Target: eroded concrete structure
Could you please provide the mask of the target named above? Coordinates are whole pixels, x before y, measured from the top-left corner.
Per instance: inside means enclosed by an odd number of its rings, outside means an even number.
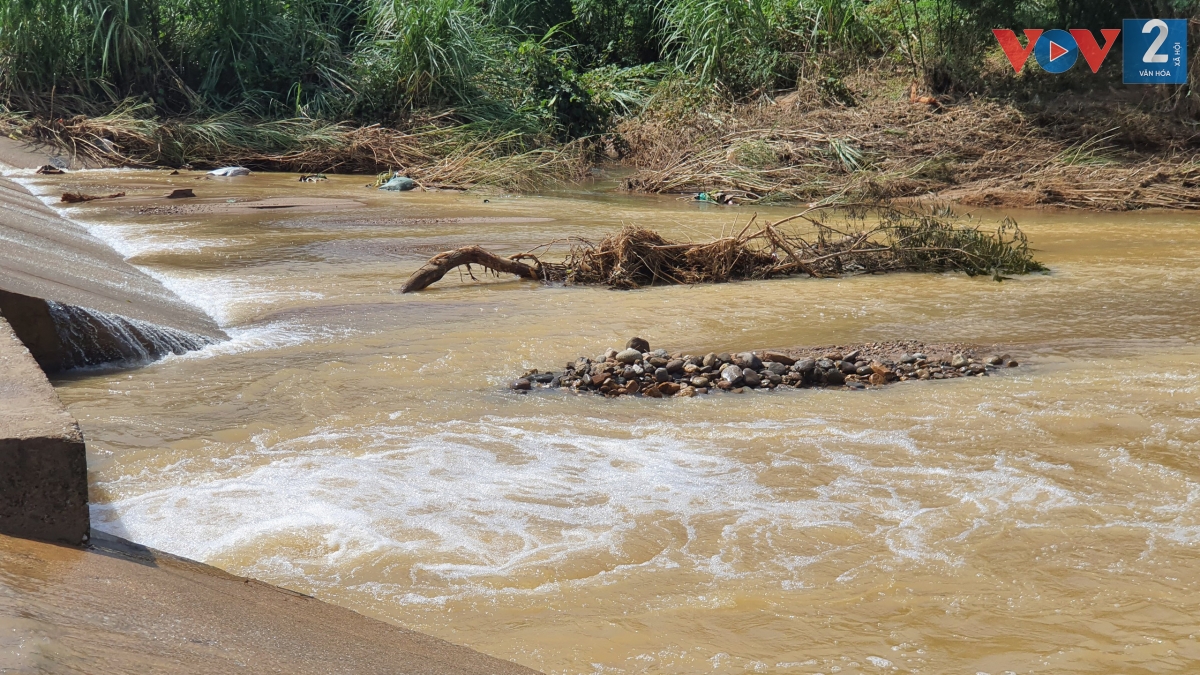
[[[77,545],[86,541],[89,533],[87,471],[84,439],[74,418],[66,411],[37,363],[6,322],[0,317],[0,533]]]

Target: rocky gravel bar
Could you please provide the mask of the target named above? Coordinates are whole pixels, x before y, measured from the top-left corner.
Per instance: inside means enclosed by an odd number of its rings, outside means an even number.
[[[1019,365],[1010,355],[961,344],[931,344],[915,342],[892,342],[851,345],[697,355],[653,350],[644,338],[630,338],[624,350],[610,349],[594,357],[580,357],[560,372],[529,370],[509,386],[518,392],[562,387],[580,393],[598,393],[607,396],[688,397],[722,391],[741,394],[747,389],[774,389],[779,387],[865,389],[910,380],[932,380],[988,376],[995,371]]]

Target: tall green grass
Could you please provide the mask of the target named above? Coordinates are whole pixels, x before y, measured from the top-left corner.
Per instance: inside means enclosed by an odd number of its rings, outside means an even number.
[[[500,129],[574,136],[596,133],[615,114],[627,114],[644,98],[645,81],[676,71],[668,80],[736,98],[796,85],[798,78],[824,82],[845,61],[888,58],[940,89],[968,86],[989,49],[994,50],[990,27],[1105,27],[1124,16],[1193,16],[1200,8],[1198,0],[747,0],[0,0],[0,104],[45,115],[103,114],[127,99],[150,104],[159,115],[210,116],[231,111],[257,118],[303,117],[368,122],[437,117]]]
[[[461,104],[470,100],[470,83],[493,57],[484,15],[477,4],[460,0],[378,0],[367,5],[363,15],[366,29],[355,56],[356,71],[364,92],[372,97],[368,104],[373,114],[384,115],[390,110],[435,104]]]
[[[735,94],[795,85],[797,76],[806,62],[820,61],[826,54],[877,53],[883,44],[867,16],[868,1],[864,0],[661,0],[660,6],[664,42],[675,63],[703,86],[719,86]]]
[[[182,112],[199,108],[224,109],[248,105],[270,114],[287,114],[313,107],[332,113],[341,103],[335,99],[351,91],[345,53],[358,22],[358,2],[330,0],[6,0],[0,4],[0,94],[34,109],[60,95],[64,104],[87,102],[110,105],[131,96],[150,100],[161,109]]]

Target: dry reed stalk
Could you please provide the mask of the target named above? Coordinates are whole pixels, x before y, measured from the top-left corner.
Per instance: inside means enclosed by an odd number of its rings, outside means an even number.
[[[1113,210],[1148,208],[1200,208],[1199,154],[1182,146],[1179,152],[1163,152],[1148,158],[1110,146],[1116,131],[1102,131],[1083,138],[1056,138],[1015,108],[985,101],[970,101],[934,109],[893,100],[875,100],[854,108],[824,107],[802,110],[774,106],[737,108],[722,114],[708,113],[661,118],[650,115],[624,122],[619,129],[629,150],[627,158],[639,171],[625,182],[629,190],[659,193],[692,193],[717,190],[741,190],[771,199],[828,203],[883,199],[913,199],[935,194],[939,200],[961,200],[971,204],[1068,207]],[[1143,185],[1148,174],[1159,177]]]
[[[532,190],[549,182],[574,179],[584,174],[586,153],[582,143],[571,143],[548,148],[523,149],[524,140],[514,135],[487,136],[458,127],[430,128],[406,132],[377,125],[358,126],[301,120],[255,123],[234,119],[158,122],[120,109],[109,116],[93,118],[79,116],[65,120],[5,120],[24,135],[59,147],[69,153],[102,165],[143,167],[193,165],[200,167],[239,165],[257,169],[330,173],[375,173],[398,170],[424,185],[463,188],[487,185],[519,190]]]

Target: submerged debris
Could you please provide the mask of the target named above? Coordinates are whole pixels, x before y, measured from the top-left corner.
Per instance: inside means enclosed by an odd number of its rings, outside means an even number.
[[[126,196],[126,192],[120,192],[107,195],[89,195],[81,193],[62,193],[61,202],[66,203],[80,203],[104,199],[112,199]]]
[[[710,393],[716,389],[739,393],[749,389],[801,388],[828,387],[861,389],[910,380],[935,380],[974,376],[983,377],[997,369],[1019,365],[1009,354],[978,357],[975,349],[958,345],[929,345],[912,342],[873,343],[846,347],[829,347],[791,350],[693,355],[655,350],[642,338],[632,338],[624,350],[611,349],[593,358],[582,357],[567,365],[562,373],[529,371],[509,385],[513,390],[526,391],[536,388],[567,388],[578,393],[593,392],[608,396],[637,395],[655,398],[677,396],[686,397]]]
[[[501,259],[475,245],[437,255],[407,281],[401,292],[421,291],[458,265],[478,264],[497,272],[512,273],[525,278],[628,289],[661,284],[715,283],[803,274],[818,278],[870,273],[960,271],[972,276],[986,274],[1001,280],[1003,274],[1022,274],[1046,269],[1032,258],[1027,239],[1015,222],[1006,217],[994,232],[957,224],[959,218],[948,212],[880,205],[854,208],[813,207],[801,214],[752,230],[754,218],[737,234],[701,243],[673,242],[649,229],[629,226],[595,244],[585,240],[574,240],[562,263],[547,263],[531,252],[509,257],[501,268],[486,261]]]
[[[726,205],[736,205],[747,202],[753,202],[762,199],[759,195],[748,192],[736,190],[730,190],[728,191],[712,191],[700,192],[693,197],[694,201]]]

